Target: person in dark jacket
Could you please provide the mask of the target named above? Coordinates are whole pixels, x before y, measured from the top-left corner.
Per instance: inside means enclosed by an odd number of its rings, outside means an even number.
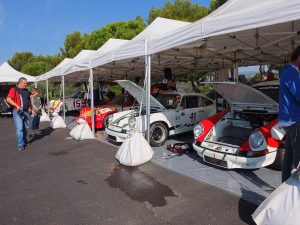
[[[280,86],[279,109],[279,126],[283,128],[286,132],[285,141],[285,154],[283,159],[282,174],[282,182],[286,181],[291,175],[292,169],[297,167],[299,163],[300,159],[300,76],[299,72],[300,64],[300,45],[294,51],[291,56],[291,63],[285,66],[282,70],[280,76]]]
[[[27,132],[29,128],[29,120],[30,116],[29,113],[30,112],[32,107],[31,104],[30,98],[30,94],[26,88],[27,86],[27,79],[23,77],[21,77],[18,81],[17,85],[16,87],[12,87],[9,92],[7,97],[7,101],[10,105],[14,107],[12,112],[14,124],[16,129],[17,145],[18,150],[25,150],[25,148],[27,144]]]

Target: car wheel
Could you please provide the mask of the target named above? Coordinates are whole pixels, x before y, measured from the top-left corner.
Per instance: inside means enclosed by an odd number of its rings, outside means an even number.
[[[168,138],[169,134],[169,132],[165,124],[161,122],[155,122],[157,123],[153,123],[150,127],[150,145],[156,147],[160,146],[164,144]]]
[[[280,146],[277,150],[276,158],[275,159],[273,163],[273,164],[270,165],[271,168],[277,170],[281,170],[282,166],[282,164],[284,156],[285,150],[284,146]]]

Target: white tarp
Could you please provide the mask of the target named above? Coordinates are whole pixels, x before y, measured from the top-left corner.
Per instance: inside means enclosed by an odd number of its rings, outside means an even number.
[[[50,124],[50,127],[54,129],[65,128],[66,128],[66,125],[64,119],[60,116],[56,115],[58,116],[53,117]]]
[[[254,220],[257,225],[298,225],[300,220],[300,216],[299,212],[300,208],[300,191],[299,170],[295,174],[284,183],[279,186],[259,207],[252,216]]]
[[[41,81],[52,78],[53,77],[57,76],[61,76],[63,71],[62,71],[64,67],[72,61],[73,60],[69,58],[65,58],[63,61],[50,71],[49,71],[46,73],[36,77],[37,79],[37,81]]]
[[[167,19],[158,17],[142,32],[130,41],[127,43],[116,49],[100,55],[96,58],[92,60],[92,67],[100,66],[114,61],[133,58],[139,56],[145,55],[145,40],[155,36],[156,37],[171,31],[185,26],[189,24],[188,22],[184,22],[175,20]]]
[[[77,122],[79,123],[70,131],[70,136],[74,138],[76,140],[83,140],[94,139],[95,137],[87,122],[85,120],[81,119],[80,118]]]
[[[35,82],[35,77],[28,75],[25,74],[18,71],[13,68],[6,62],[4,62],[0,67],[0,83],[16,83],[19,79],[20,77],[24,77],[26,78],[28,82]]]
[[[154,153],[152,149],[145,139],[141,133],[136,130],[131,133],[130,133],[128,138],[123,142],[116,154],[116,158],[122,165],[129,166],[136,166],[141,165],[149,161],[152,157]]]
[[[257,0],[229,0],[228,2],[206,17],[199,20],[191,24],[162,36],[153,38],[149,42],[149,51],[151,54],[189,43],[197,41],[201,42],[205,38],[225,34],[269,26],[288,22],[292,21],[296,21],[300,19],[300,4],[299,0],[263,0],[265,1]],[[278,28],[274,27],[273,32],[278,31]],[[291,30],[290,26],[287,31]],[[256,37],[252,36],[253,40]]]

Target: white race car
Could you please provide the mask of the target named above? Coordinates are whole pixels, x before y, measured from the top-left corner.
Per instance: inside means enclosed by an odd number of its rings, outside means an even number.
[[[240,83],[211,83],[212,88],[224,97],[230,106],[230,110],[225,110],[214,115],[200,122],[194,129],[195,140],[193,146],[199,155],[203,158],[205,162],[218,166],[230,169],[255,169],[271,165],[273,168],[280,169],[284,153],[284,139],[285,131],[279,127],[278,114],[278,107],[279,85],[279,81],[269,81],[257,84],[251,87]]]
[[[76,91],[72,93],[70,97],[65,99],[65,110],[68,111],[80,110],[81,109],[88,106],[87,100],[84,98],[86,92]],[[63,101],[61,100],[51,100],[49,104],[49,108],[50,112],[52,115],[56,115],[60,114],[63,110]]]
[[[214,101],[206,97],[199,94],[185,94],[176,92],[174,93],[169,93],[159,94],[156,100],[152,95],[150,98],[151,105],[150,128],[150,144],[153,146],[159,146],[163,145],[169,136],[186,132],[192,131],[194,126],[200,121],[216,113],[216,106]],[[108,140],[114,142],[122,142],[126,139],[131,128],[137,127],[141,133],[146,134],[146,119],[145,110],[143,109],[139,117],[139,110],[133,110],[116,113],[110,116],[108,120],[109,125],[107,126],[106,131],[108,136]],[[142,105],[141,102],[145,102],[145,94],[142,89],[142,88],[128,80],[122,80],[116,82],[126,90]]]

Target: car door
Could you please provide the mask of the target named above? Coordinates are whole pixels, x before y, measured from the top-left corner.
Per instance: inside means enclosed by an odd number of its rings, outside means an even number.
[[[176,122],[177,126],[175,128],[177,133],[185,132],[193,129],[194,125],[196,125],[198,121],[199,110],[199,98],[200,97],[191,95],[189,96],[184,96],[182,99],[180,106],[178,110],[176,110]]]

